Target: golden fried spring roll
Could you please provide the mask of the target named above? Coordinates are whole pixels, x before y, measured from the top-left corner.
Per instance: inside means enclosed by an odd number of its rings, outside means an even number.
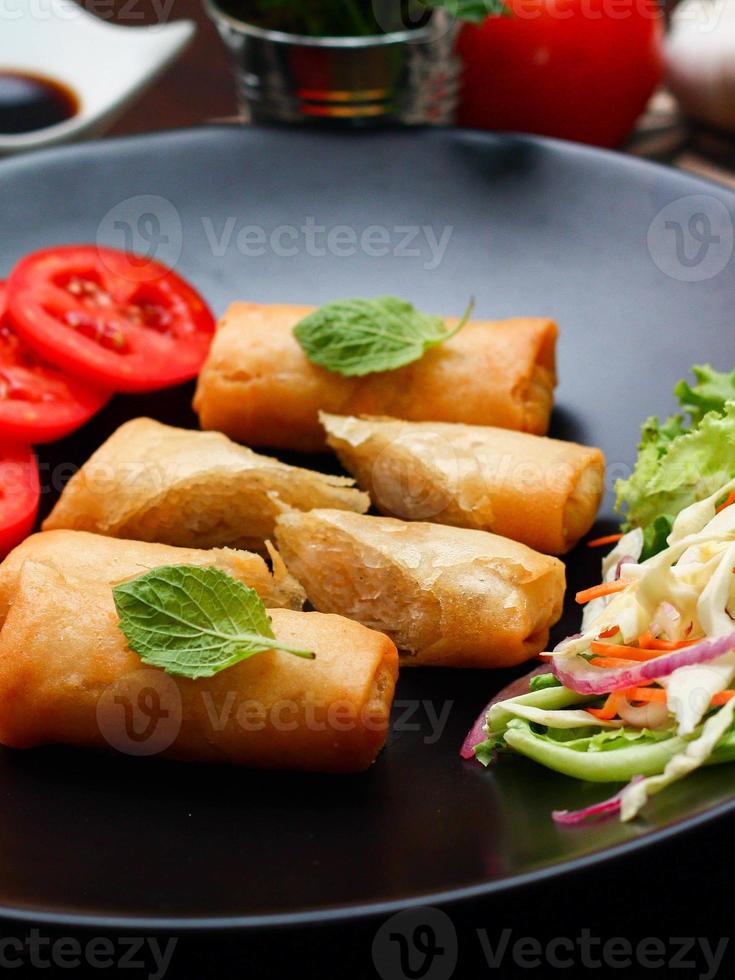
[[[500,428],[431,422],[408,422],[386,418],[359,418],[321,414],[329,444],[382,513],[408,520],[422,520],[489,531],[516,540],[545,553],[562,554],[571,549],[593,524],[604,488],[605,458],[599,449]]]
[[[92,582],[99,576],[104,583],[117,583],[139,576],[152,569],[166,565],[215,566],[255,589],[267,607],[281,607],[301,610],[305,599],[304,590],[286,568],[278,552],[271,548],[272,573],[259,555],[231,549],[198,550],[136,541],[121,541],[90,533],[59,530],[32,535],[12,551],[0,565],[0,627],[14,598],[18,577],[26,562],[42,563],[54,569],[63,578]]]
[[[279,651],[265,651],[210,678],[187,680],[147,666],[129,649],[119,628],[111,588],[121,574],[138,574],[155,564],[155,546],[111,539],[96,539],[80,532],[54,532],[32,537],[0,567],[0,592],[4,612],[0,641],[0,743],[22,749],[48,743],[111,748],[131,754],[160,754],[185,761],[229,762],[256,767],[331,772],[356,772],[368,768],[385,741],[397,670],[396,648],[387,637],[340,617],[281,609],[270,610],[275,636],[317,653],[310,662]],[[261,584],[256,565],[239,567],[230,554],[182,552],[180,561],[217,564],[256,587]],[[179,549],[159,548],[160,563],[170,563]]]
[[[285,505],[304,510],[316,507],[343,508],[363,512],[370,506],[368,496],[354,488],[354,481],[288,465],[235,444],[224,435],[173,428],[146,418],[139,418],[123,424],[70,480],[45,524],[44,529],[78,529],[115,537],[203,548],[228,546],[263,551],[265,540],[272,537],[275,518]]]
[[[565,583],[564,565],[557,559],[539,554],[521,544],[481,531],[424,523],[408,523],[390,518],[362,516],[334,510],[317,510],[306,513],[291,512],[278,518],[275,536],[286,564],[303,585],[312,604],[321,611],[340,613],[388,634],[395,641],[405,664],[462,667],[501,667],[517,664],[539,653],[547,645],[549,630],[561,614]]]
[[[543,318],[469,322],[454,338],[429,350],[421,359],[398,370],[348,378],[310,363],[293,334],[293,328],[314,307],[234,303],[220,323],[207,360],[200,375],[194,405],[204,429],[217,429],[246,444],[316,451],[324,447],[324,433],[318,421],[319,410],[337,414],[378,414],[416,420],[434,420],[490,425],[543,434],[547,431],[555,381],[556,324]]]

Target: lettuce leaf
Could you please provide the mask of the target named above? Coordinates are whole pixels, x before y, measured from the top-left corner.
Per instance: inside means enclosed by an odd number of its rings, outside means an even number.
[[[644,426],[638,461],[630,478],[618,481],[616,509],[626,508],[627,527],[639,526],[646,528],[661,516],[674,516],[687,506],[709,495],[735,475],[735,401],[726,403],[722,412],[711,411],[689,432],[682,430],[681,416],[675,416],[662,425],[654,418],[648,420]]]
[[[560,741],[544,732],[535,731],[529,723],[520,719],[514,719],[505,731],[505,744],[515,751],[553,770],[574,777],[595,782],[629,782],[635,775],[652,776],[662,773],[670,760],[685,749],[688,740],[666,731],[661,738],[658,733],[646,732],[642,733],[619,730],[615,732],[616,742],[610,741],[606,750],[599,750],[604,741],[596,743],[597,749],[590,750],[590,742],[598,736],[578,740]]]
[[[667,546],[668,542],[668,538],[672,531],[674,520],[673,515],[658,515],[644,530],[643,535],[643,546],[639,560],[642,562],[664,550]]]
[[[550,688],[563,686],[553,673],[546,673],[544,674],[537,674],[530,678],[529,683],[529,692],[533,692]]]
[[[675,386],[675,394],[684,410],[691,416],[691,426],[697,426],[704,416],[711,411],[723,412],[726,402],[735,399],[735,370],[729,373],[715,371],[710,365],[696,365],[691,368],[697,382],[692,387],[684,378]]]

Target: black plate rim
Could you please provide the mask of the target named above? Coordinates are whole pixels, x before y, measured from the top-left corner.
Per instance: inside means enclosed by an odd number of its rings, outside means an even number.
[[[551,149],[555,153],[599,159],[626,171],[648,173],[657,172],[669,178],[679,178],[688,184],[697,184],[735,200],[735,191],[725,184],[701,175],[675,169],[672,165],[626,153],[563,139],[509,131],[498,132],[477,130],[464,127],[437,127],[416,127],[416,136],[430,138],[432,134],[453,134],[481,142],[510,142]],[[104,150],[118,146],[128,147],[153,142],[164,144],[207,133],[260,132],[283,132],[290,127],[276,124],[250,124],[213,122],[199,125],[114,137],[99,137],[79,143],[63,144],[0,158],[0,180],[9,171],[27,164],[83,155],[88,151]],[[386,126],[379,133],[407,134],[406,127]],[[293,136],[314,134],[312,127],[290,128]],[[352,132],[330,129],[329,134],[347,139],[351,138]],[[370,131],[358,130],[354,135],[359,136]]]
[[[65,912],[44,912],[28,908],[0,905],[0,921],[13,921],[54,926],[111,929],[143,928],[184,933],[243,931],[336,924],[390,915],[406,909],[453,904],[485,898],[553,878],[562,877],[633,854],[644,848],[656,846],[674,837],[684,836],[735,811],[735,792],[733,797],[692,816],[686,817],[669,826],[595,852],[512,876],[475,885],[439,891],[427,891],[397,900],[345,904],[324,909],[250,915],[194,916],[135,916]],[[735,201],[735,193],[725,185],[702,176],[678,171],[663,163],[571,141],[511,132],[495,133],[467,129],[437,127],[423,133],[448,132],[478,141],[522,143],[565,155],[598,159],[630,173],[665,174],[668,180],[679,177],[690,186],[700,186]],[[201,125],[114,138],[98,138],[79,144],[57,146],[0,160],[0,177],[20,166],[67,158],[123,145],[127,147],[154,142],[171,145],[183,138],[211,133],[231,133],[242,128],[238,123],[209,123]],[[277,126],[252,126],[249,131],[284,129]],[[406,133],[400,127],[393,132]]]
[[[40,912],[28,909],[0,906],[0,921],[8,920],[64,927],[93,927],[103,929],[149,929],[190,933],[216,931],[220,932],[327,925],[391,915],[404,910],[454,904],[492,896],[553,878],[566,876],[664,842],[671,838],[689,834],[698,828],[735,811],[735,795],[732,800],[725,801],[694,816],[685,818],[668,827],[593,853],[510,877],[499,879],[482,884],[435,892],[430,891],[394,901],[350,904],[314,911],[303,910],[288,913],[236,916],[135,916]]]

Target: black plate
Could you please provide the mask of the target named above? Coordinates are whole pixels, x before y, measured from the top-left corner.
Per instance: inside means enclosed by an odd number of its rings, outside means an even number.
[[[317,302],[343,295],[397,293],[439,313],[459,313],[474,293],[479,316],[551,315],[562,328],[556,434],[600,445],[608,455],[611,478],[627,472],[643,417],[672,408],[671,385],[694,363],[706,360],[727,368],[735,362],[732,328],[735,288],[731,261],[735,199],[729,192],[654,165],[561,143],[453,132],[347,134],[208,128],[188,132],[87,145],[13,160],[0,165],[0,273],[7,274],[21,253],[50,244],[101,240],[113,245],[154,246],[196,284],[220,314],[231,299]],[[504,673],[406,671],[397,692],[396,731],[375,767],[363,776],[332,778],[186,766],[57,750],[0,753],[0,905],[6,914],[58,920],[165,921],[177,927],[304,921],[485,893],[651,843],[734,807],[731,767],[704,771],[656,798],[639,822],[564,829],[551,824],[550,809],[583,805],[605,795],[607,788],[577,783],[517,758],[506,758],[493,772],[460,760],[456,750],[484,702],[510,678]],[[59,485],[121,420],[143,413],[191,425],[188,389],[166,394],[117,400],[81,434],[41,452],[47,509]],[[597,557],[582,549],[570,561],[571,587],[594,580]],[[433,258],[425,228],[450,237],[440,262]],[[257,256],[262,233],[236,238],[247,225],[281,237]],[[449,717],[438,739],[433,739],[431,718],[446,709]],[[369,226],[380,226],[352,256],[353,243]],[[557,634],[574,630],[577,615],[571,608]]]

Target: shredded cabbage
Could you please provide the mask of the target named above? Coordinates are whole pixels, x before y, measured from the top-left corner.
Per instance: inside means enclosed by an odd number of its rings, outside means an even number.
[[[630,783],[619,795],[621,820],[630,820],[641,810],[650,796],[703,765],[735,759],[735,698],[712,701],[717,694],[730,688],[735,678],[735,651],[715,656],[716,645],[701,642],[718,640],[723,649],[735,630],[735,505],[720,509],[718,505],[735,489],[734,477],[678,513],[670,532],[667,548],[645,559],[645,534],[639,529],[628,532],[606,559],[604,578],[611,582],[618,572],[624,590],[603,600],[585,620],[582,633],[560,644],[553,656],[554,671],[572,686],[576,677],[595,669],[560,670],[568,658],[593,658],[592,642],[611,644],[611,656],[616,657],[616,645],[636,643],[644,632],[682,645],[675,653],[657,654],[671,665],[673,656],[690,662],[657,681],[664,693],[670,720],[662,729],[637,728],[617,718],[600,719],[586,709],[604,705],[606,698],[576,692],[566,687],[546,687],[496,704],[489,710],[485,728],[488,738],[476,748],[476,757],[487,765],[498,751],[513,750],[559,772],[585,780]],[[595,682],[592,690],[612,691],[622,667],[599,668],[602,680],[609,671],[611,688]],[[712,650],[713,660],[694,662],[704,646]],[[728,404],[726,412],[735,424],[735,401]],[[633,559],[619,567],[623,554]]]

